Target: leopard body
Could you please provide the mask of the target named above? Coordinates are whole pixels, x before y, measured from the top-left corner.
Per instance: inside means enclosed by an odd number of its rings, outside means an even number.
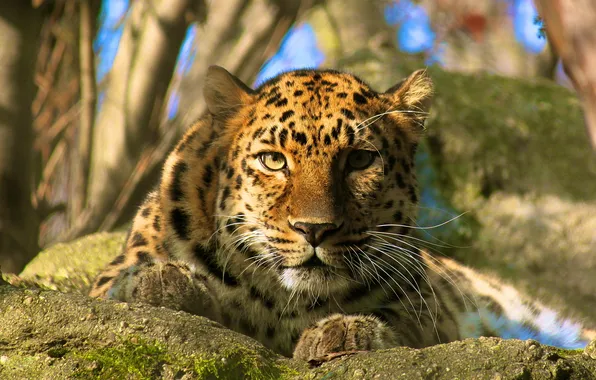
[[[212,67],[206,77],[205,98],[209,113],[188,130],[166,160],[159,186],[146,197],[135,218],[124,250],[98,277],[91,292],[92,296],[165,306],[205,316],[256,339],[281,354],[308,360],[338,351],[367,350],[397,346],[424,347],[472,336],[503,335],[502,316],[516,329],[518,325],[538,334],[541,328],[532,317],[548,308],[525,300],[523,296],[491,278],[479,274],[451,260],[434,256],[417,248],[411,231],[415,225],[418,191],[413,158],[423,130],[432,95],[432,82],[424,71],[418,71],[384,93],[376,92],[354,75],[330,70],[300,70],[281,74],[253,91],[222,68]],[[582,342],[594,336],[592,332],[578,327],[572,342]],[[515,303],[517,312],[508,312]]]

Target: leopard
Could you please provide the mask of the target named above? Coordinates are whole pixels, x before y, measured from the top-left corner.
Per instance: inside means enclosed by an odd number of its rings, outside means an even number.
[[[414,157],[425,131],[434,92],[433,80],[423,68],[381,93],[351,73],[327,69],[302,69],[282,73],[253,89],[220,66],[211,66],[206,73],[203,94],[207,112],[185,132],[165,161],[158,185],[146,196],[132,222],[124,249],[96,278],[89,296],[128,302],[161,306],[206,317],[232,330],[250,336],[277,353],[309,362],[340,353],[377,350],[401,346],[421,348],[471,337],[492,336],[535,338],[561,346],[580,347],[596,337],[595,331],[565,319],[551,309],[492,277],[419,247],[415,233],[417,208],[420,202]]]

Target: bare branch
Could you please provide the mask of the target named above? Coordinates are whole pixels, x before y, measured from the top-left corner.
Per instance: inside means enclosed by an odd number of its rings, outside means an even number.
[[[113,207],[106,216],[99,230],[110,230],[115,227],[118,220],[122,217],[123,213],[130,201],[134,191],[143,179],[147,172],[151,172],[157,166],[162,164],[163,159],[167,154],[173,145],[176,136],[175,129],[171,128],[160,140],[160,143],[154,147],[147,147],[142,154],[131,175],[123,187]]]
[[[143,148],[157,139],[157,126],[159,119],[155,117],[155,110],[160,113],[170,79],[174,71],[177,56],[187,28],[186,15],[193,8],[195,1],[189,0],[156,0],[132,2],[116,58],[111,71],[104,101],[99,111],[92,134],[91,164],[86,209],[81,218],[85,219],[86,226],[77,223],[78,227],[67,234],[66,239],[96,230],[102,223],[106,213],[110,210],[134,168]]]
[[[80,79],[81,113],[78,135],[77,148],[72,161],[70,198],[69,207],[69,218],[72,223],[77,215],[80,214],[85,204],[90,160],[91,138],[95,114],[96,95],[93,45],[94,31],[94,15],[91,10],[90,0],[80,0],[79,54],[80,66]]]
[[[575,88],[582,99],[585,117],[586,126],[592,147],[596,150],[596,68],[593,64],[596,60],[596,3],[591,0],[537,0],[536,3],[545,22],[546,29],[549,39],[563,61],[565,70],[571,79]]]
[[[38,135],[34,144],[34,148],[38,149],[42,149],[42,146],[51,144],[53,140],[57,138],[75,119],[79,116],[80,108],[79,104],[75,104],[66,112],[62,114],[45,130],[43,134]]]
[[[66,139],[62,139],[55,147],[52,152],[49,159],[46,164],[43,170],[42,178],[36,190],[35,195],[38,201],[45,198],[50,187],[51,180],[58,166],[63,159],[66,155],[67,147],[67,143]]]
[[[202,95],[202,84],[208,65],[219,64],[232,72],[247,83],[253,82],[262,64],[275,53],[285,33],[297,18],[318,1],[312,0],[273,1],[259,0],[252,1],[238,0],[210,2],[207,11],[208,17],[197,33],[200,52],[183,82],[179,84],[180,98],[180,118],[178,122],[179,134],[204,113],[205,107]]]

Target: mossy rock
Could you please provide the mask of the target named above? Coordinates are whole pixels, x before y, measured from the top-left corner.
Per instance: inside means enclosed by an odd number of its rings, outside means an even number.
[[[39,253],[24,269],[18,277],[5,275],[13,285],[30,286],[36,286],[49,289],[87,294],[94,278],[123,248],[126,236],[126,232],[116,232],[112,233],[99,233],[80,238],[68,243],[59,243]]]
[[[205,318],[161,308],[93,299],[72,293],[66,294],[48,290],[33,290],[0,285],[0,379],[115,378],[180,378],[185,375],[195,378],[250,378],[254,379],[277,378],[298,373],[298,369],[306,367],[306,363],[295,363],[274,354],[252,339],[229,330]]]
[[[596,344],[584,350],[569,351],[541,345],[534,341],[504,340],[493,338],[470,339],[419,350],[402,348],[342,356],[331,361],[310,366],[305,362],[288,359],[273,353],[254,340],[225,328],[205,318],[161,308],[93,299],[72,293],[66,294],[48,290],[30,290],[0,285],[0,379],[64,379],[69,378],[94,379],[389,379],[583,379],[596,378]]]

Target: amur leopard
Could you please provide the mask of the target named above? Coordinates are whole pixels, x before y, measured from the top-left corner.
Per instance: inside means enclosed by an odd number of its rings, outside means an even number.
[[[298,70],[279,75],[253,90],[222,68],[214,66],[207,73],[204,95],[209,112],[189,129],[166,160],[158,187],[147,195],[135,218],[124,250],[96,279],[91,296],[163,306],[204,316],[254,338],[281,354],[309,361],[336,352],[382,349],[401,345],[417,348],[477,336],[507,336],[538,337],[549,343],[576,347],[595,337],[594,332],[562,319],[539,303],[530,302],[513,289],[445,258],[435,257],[418,247],[412,235],[419,198],[413,157],[423,132],[433,92],[432,82],[423,69],[384,92],[376,92],[354,75],[330,70]],[[544,327],[544,316],[551,316],[549,325]]]

